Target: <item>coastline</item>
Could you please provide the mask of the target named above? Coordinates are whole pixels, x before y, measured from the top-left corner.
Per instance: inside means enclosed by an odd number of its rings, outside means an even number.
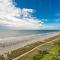
[[[31,38],[28,39],[30,40],[26,39],[28,40],[24,40],[15,44],[16,45],[12,45],[4,47],[0,47],[0,54],[4,54],[5,53],[10,52],[19,48],[23,47],[27,45],[32,44],[39,41],[43,42],[43,41],[47,39],[55,36],[60,35],[60,32],[57,32],[53,33],[41,36],[35,36]]]

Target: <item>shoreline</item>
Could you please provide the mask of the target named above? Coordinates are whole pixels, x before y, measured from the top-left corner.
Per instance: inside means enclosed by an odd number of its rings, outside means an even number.
[[[56,32],[54,33],[49,34],[42,36],[36,36],[31,38],[30,37],[28,41],[28,39],[17,43],[14,45],[4,47],[0,47],[0,54],[2,54],[10,52],[19,48],[23,47],[27,45],[32,44],[39,41],[41,42],[47,39],[55,36],[60,35],[60,32]]]

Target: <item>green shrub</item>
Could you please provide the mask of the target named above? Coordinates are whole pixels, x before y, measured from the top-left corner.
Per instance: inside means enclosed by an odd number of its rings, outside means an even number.
[[[33,60],[39,60],[44,57],[44,55],[48,54],[49,53],[45,50],[41,51],[42,50],[39,50],[37,56],[36,54],[33,58]]]
[[[4,60],[6,59],[2,56],[4,55],[0,55],[0,60]]]

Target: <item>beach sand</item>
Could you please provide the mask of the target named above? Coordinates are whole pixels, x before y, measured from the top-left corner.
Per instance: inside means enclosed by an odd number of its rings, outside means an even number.
[[[36,42],[39,41],[43,41],[47,39],[48,38],[50,38],[57,35],[60,35],[60,32],[56,32],[54,33],[48,34],[40,36],[41,35],[31,37],[31,38],[25,40],[21,40],[21,41],[14,44],[12,44],[8,46],[0,46],[0,54],[2,54],[10,52],[14,50],[25,46]]]

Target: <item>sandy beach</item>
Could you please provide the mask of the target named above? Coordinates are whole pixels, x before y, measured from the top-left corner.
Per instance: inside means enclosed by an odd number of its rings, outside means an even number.
[[[9,45],[10,46],[0,46],[0,54],[2,54],[13,51],[13,50],[23,47],[32,43],[34,43],[38,41],[43,41],[48,38],[51,38],[52,37],[60,34],[60,32],[56,32],[48,34],[42,36],[38,35],[39,36],[34,36],[25,40],[21,40],[20,43],[18,40],[17,43]]]

